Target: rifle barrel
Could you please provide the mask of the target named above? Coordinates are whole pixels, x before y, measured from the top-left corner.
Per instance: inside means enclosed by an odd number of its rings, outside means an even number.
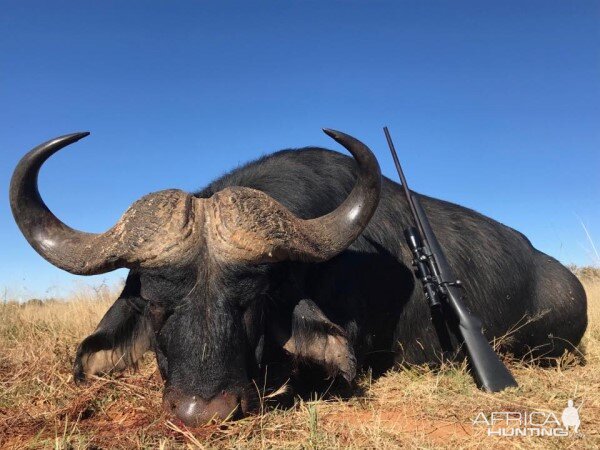
[[[401,180],[401,183],[405,192],[407,200],[411,210],[412,214],[415,219],[417,227],[422,237],[424,236],[423,229],[422,225],[418,219],[418,215],[415,208],[407,181],[400,163],[397,153],[387,126],[383,128],[388,145],[394,161],[396,168]]]

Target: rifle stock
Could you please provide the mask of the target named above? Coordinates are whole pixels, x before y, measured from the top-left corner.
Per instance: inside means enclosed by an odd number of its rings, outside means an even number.
[[[464,343],[471,369],[477,385],[484,390],[491,392],[497,392],[509,387],[516,387],[517,383],[513,376],[494,351],[483,333],[482,322],[478,316],[467,308],[463,301],[463,288],[447,260],[435,235],[432,230],[419,199],[411,194],[412,200],[417,214],[422,225],[425,238],[429,246],[439,273],[441,283],[448,304],[456,317],[460,335]]]

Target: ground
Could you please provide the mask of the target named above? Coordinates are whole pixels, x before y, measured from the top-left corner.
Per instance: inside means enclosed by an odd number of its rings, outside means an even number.
[[[496,395],[478,391],[463,365],[447,366],[437,373],[420,366],[393,371],[376,380],[371,380],[368,374],[361,374],[359,395],[349,400],[331,398],[297,399],[292,408],[269,410],[233,423],[219,423],[192,430],[177,424],[161,412],[161,383],[153,359],[148,355],[137,372],[96,379],[83,388],[75,386],[70,372],[77,343],[93,329],[116,294],[109,289],[78,293],[69,301],[14,303],[0,304],[0,448],[405,448],[600,448],[600,274],[593,270],[579,272],[588,294],[590,324],[580,349],[582,354],[566,355],[553,368],[542,368],[519,361],[507,361],[520,386]],[[569,398],[573,399],[581,419],[579,434],[562,437],[510,437],[488,436],[486,424],[473,422],[482,413],[488,420],[493,412],[540,412],[537,417],[548,417],[552,411],[559,420]],[[275,399],[277,392],[267,395]],[[498,431],[501,423],[492,429]]]

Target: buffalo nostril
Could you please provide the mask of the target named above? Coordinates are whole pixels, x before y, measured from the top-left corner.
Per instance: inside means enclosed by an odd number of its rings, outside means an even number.
[[[165,394],[164,404],[167,411],[175,415],[187,426],[193,427],[205,424],[212,420],[225,420],[233,417],[239,409],[240,399],[237,395],[224,392],[207,401],[197,396],[191,396],[170,392]]]

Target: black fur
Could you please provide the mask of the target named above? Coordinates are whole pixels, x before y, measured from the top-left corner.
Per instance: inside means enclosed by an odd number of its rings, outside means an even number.
[[[300,329],[306,335],[306,324],[293,324],[293,310],[300,300],[309,299],[346,335],[354,350],[358,366],[370,366],[379,373],[397,363],[430,363],[438,361],[441,349],[430,320],[430,313],[421,288],[411,271],[411,258],[401,231],[413,221],[400,186],[384,177],[379,207],[363,234],[345,252],[322,264],[284,263],[254,266],[219,266],[210,260],[209,252],[201,251],[197,266],[183,271],[141,274],[141,295],[154,310],[157,355],[167,386],[209,399],[222,391],[243,392],[257,375],[258,366],[268,364],[274,352],[261,349],[281,346],[273,338],[273,328]],[[503,350],[518,357],[541,356],[555,357],[578,344],[587,325],[585,292],[574,275],[554,259],[536,250],[522,234],[474,211],[454,204],[420,195],[421,201],[449,261],[464,284],[468,296],[466,302],[482,319],[488,339],[498,338],[518,327],[503,344]],[[195,195],[206,198],[228,186],[246,186],[266,192],[301,218],[317,217],[332,211],[346,198],[355,183],[355,162],[349,157],[319,147],[278,152],[237,169],[215,181]]]

